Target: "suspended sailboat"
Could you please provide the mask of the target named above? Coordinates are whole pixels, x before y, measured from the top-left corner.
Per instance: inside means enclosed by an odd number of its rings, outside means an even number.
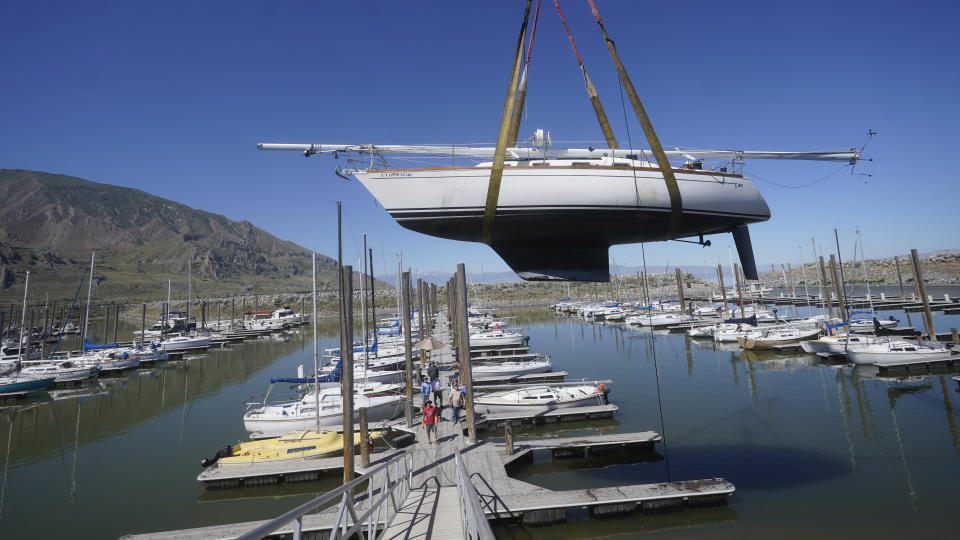
[[[747,279],[758,279],[747,225],[770,219],[770,209],[750,180],[732,168],[748,159],[788,159],[857,162],[859,150],[816,152],[762,152],[735,150],[664,150],[661,145],[595,8],[591,5],[622,84],[649,143],[649,149],[621,149],[617,145],[595,90],[577,53],[587,90],[609,148],[553,148],[549,134],[537,129],[530,145],[515,144],[527,72],[520,78],[524,38],[531,3],[527,1],[496,146],[483,147],[363,144],[258,144],[261,150],[294,151],[307,156],[325,153],[355,157],[364,167],[337,169],[338,176],[356,178],[403,227],[432,236],[489,244],[520,277],[527,280],[609,281],[608,248],[613,245],[697,237],[704,246],[703,235],[732,232]],[[470,167],[390,168],[387,158],[412,154],[453,160],[460,158],[487,160]],[[724,160],[711,171],[704,164],[707,159]],[[684,161],[674,165],[669,159]]]

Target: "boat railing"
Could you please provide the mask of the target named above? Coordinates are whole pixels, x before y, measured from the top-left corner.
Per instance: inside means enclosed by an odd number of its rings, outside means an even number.
[[[477,491],[472,482],[461,458],[461,454],[458,449],[455,453],[455,463],[458,489],[460,499],[461,517],[464,533],[464,538],[482,540],[493,540],[495,537],[483,511]]]
[[[293,523],[293,540],[300,540],[302,533],[304,516],[319,509],[329,502],[340,499],[329,537],[333,539],[361,536],[366,531],[366,538],[373,539],[382,537],[387,526],[398,512],[411,490],[412,469],[410,456],[402,451],[355,479],[319,497],[301,505],[243,535],[239,536],[237,540],[257,540],[270,535],[285,525]],[[367,484],[366,497],[354,497],[356,487]]]

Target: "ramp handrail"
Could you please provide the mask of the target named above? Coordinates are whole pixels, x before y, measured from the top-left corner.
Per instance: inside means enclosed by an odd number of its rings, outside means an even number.
[[[369,470],[358,478],[295,508],[239,537],[238,540],[260,540],[288,523],[294,522],[293,539],[300,540],[302,532],[302,522],[305,515],[340,496],[340,501],[334,522],[330,532],[330,538],[334,539],[351,537],[366,526],[367,538],[381,538],[386,529],[379,531],[381,524],[388,524],[399,510],[410,491],[411,472],[410,457],[404,451],[393,456],[387,461]],[[353,489],[367,481],[366,505],[354,500]],[[382,473],[382,478],[377,489],[374,488],[375,476]]]
[[[483,511],[476,489],[472,483],[461,458],[461,454],[458,449],[455,453],[455,461],[457,481],[460,500],[461,516],[464,533],[464,538],[480,540],[494,540],[495,537]]]

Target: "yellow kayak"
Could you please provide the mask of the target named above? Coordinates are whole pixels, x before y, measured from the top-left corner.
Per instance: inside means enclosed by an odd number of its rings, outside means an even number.
[[[245,442],[229,447],[230,451],[226,452],[227,448],[222,449],[217,455],[220,466],[231,466],[278,462],[319,458],[343,451],[343,435],[333,431],[299,430],[289,432],[280,437]],[[361,443],[360,433],[354,433],[354,445]],[[380,432],[371,432],[370,436],[376,438]],[[212,464],[209,459],[204,461],[208,464]]]

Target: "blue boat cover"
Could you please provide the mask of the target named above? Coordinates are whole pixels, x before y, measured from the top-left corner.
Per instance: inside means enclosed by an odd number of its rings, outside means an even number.
[[[340,382],[342,378],[342,360],[338,360],[333,370],[330,374],[317,378],[316,382]],[[293,383],[297,384],[304,383],[311,383],[315,382],[315,378],[311,377],[279,377],[279,378],[270,378],[270,383]]]
[[[83,347],[84,350],[94,350],[112,348],[117,348],[119,344],[109,344],[95,345],[90,343],[84,338]]]
[[[757,326],[757,319],[755,314],[750,317],[744,318],[732,318],[724,320],[724,323],[735,324],[747,324],[753,326]]]

